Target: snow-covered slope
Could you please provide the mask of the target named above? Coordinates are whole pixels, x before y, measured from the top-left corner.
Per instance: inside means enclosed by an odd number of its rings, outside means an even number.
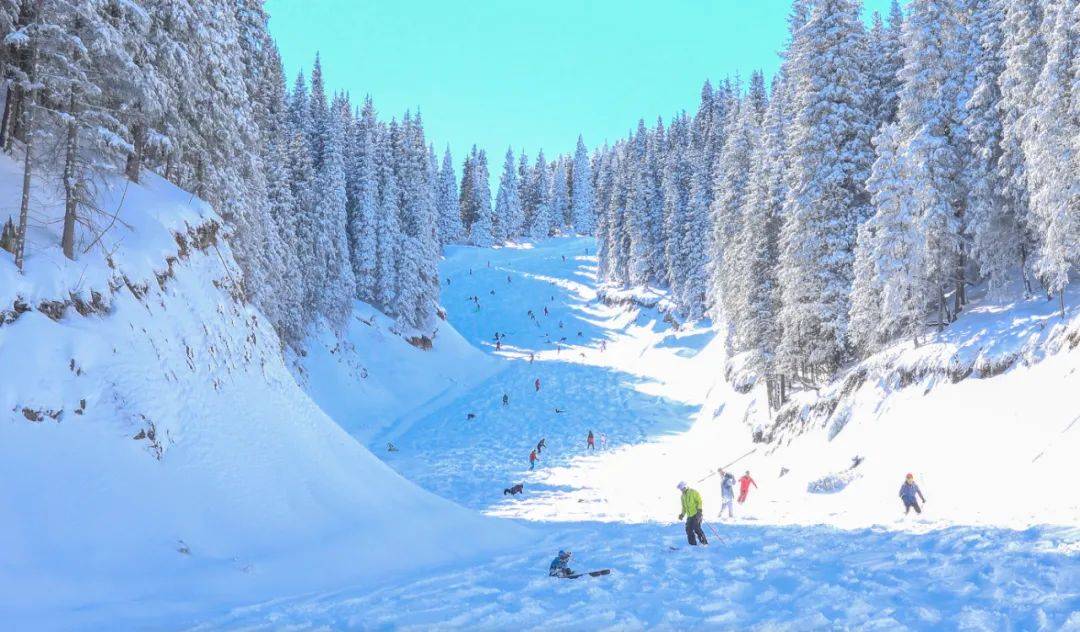
[[[13,629],[173,626],[227,604],[346,584],[371,585],[412,569],[466,559],[517,540],[518,528],[469,512],[416,487],[381,462],[341,428],[302,391],[283,360],[275,334],[259,314],[239,300],[236,267],[211,208],[148,173],[142,186],[107,183],[100,192],[100,207],[119,213],[101,243],[72,263],[61,257],[51,221],[58,211],[43,192],[35,197],[35,231],[25,274],[18,273],[9,254],[0,250],[0,507],[4,563],[0,565],[0,613]],[[0,209],[18,208],[13,163],[0,157]]]
[[[442,294],[450,321],[467,340],[499,357],[505,368],[410,424],[389,426],[376,440],[393,440],[402,450],[383,457],[410,480],[472,508],[531,521],[533,537],[518,548],[468,568],[418,574],[378,589],[334,590],[240,608],[203,626],[275,630],[284,628],[535,629],[1076,629],[1080,622],[1080,517],[1076,510],[1076,436],[1056,416],[1073,406],[1078,352],[1033,342],[1030,367],[1020,362],[1003,375],[963,381],[866,391],[852,403],[848,422],[838,434],[812,427],[772,444],[753,444],[751,431],[766,413],[757,403],[758,392],[739,393],[727,383],[724,346],[708,328],[667,323],[659,312],[598,295],[592,240],[563,238],[513,248],[451,249],[441,269],[453,289]],[[738,475],[749,468],[759,484],[732,519],[719,519],[720,493],[717,477],[698,482],[713,469],[756,447],[758,451],[735,465]],[[973,312],[955,331],[978,320],[997,340],[1013,331],[1039,330],[1042,305],[1033,303]],[[675,483],[689,481],[703,493],[709,548],[687,548]],[[547,578],[547,564],[560,548],[574,550],[574,569],[612,568],[611,576],[570,582]],[[897,491],[906,471],[916,473],[929,500],[923,517],[903,519]],[[528,454],[542,436],[547,442],[535,471],[529,469]],[[609,442],[589,452],[585,438],[590,429]],[[969,336],[937,343],[971,349]],[[522,495],[503,495],[505,486],[524,483]],[[492,348],[494,331],[506,335],[500,351]],[[856,469],[847,470],[855,453],[865,458]],[[640,294],[631,298],[656,303],[656,296]]]

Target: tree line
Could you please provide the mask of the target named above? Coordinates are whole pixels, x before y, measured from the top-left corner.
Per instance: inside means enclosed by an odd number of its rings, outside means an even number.
[[[730,351],[747,355],[752,369],[765,379],[771,403],[779,405],[793,386],[815,386],[832,377],[839,368],[901,337],[913,338],[954,321],[967,304],[970,287],[984,281],[992,292],[1044,293],[1065,308],[1063,294],[1080,258],[1080,11],[1075,0],[910,0],[905,15],[895,0],[886,18],[876,14],[867,26],[858,0],[795,0],[788,18],[789,35],[779,70],[767,88],[761,72],[704,86],[698,111],[647,127],[643,120],[629,137],[596,152],[594,166],[601,276],[618,285],[653,284],[669,288],[671,298],[689,319],[710,315],[723,327]]]

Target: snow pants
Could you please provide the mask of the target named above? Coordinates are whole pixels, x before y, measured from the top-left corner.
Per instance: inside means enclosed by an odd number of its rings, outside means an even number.
[[[744,490],[741,490],[738,500],[739,503],[744,503],[748,495],[748,489]]]
[[[702,529],[702,525],[703,513],[699,511],[696,515],[686,518],[685,530],[687,535],[688,543],[692,546],[696,546],[699,539],[702,544],[709,544]]]
[[[907,515],[911,509],[915,510],[917,514],[921,514],[921,509],[916,499],[912,499],[910,500],[904,499],[905,511],[905,515]]]
[[[734,499],[731,497],[724,497],[723,500],[721,509],[720,514],[722,518],[725,507],[727,509],[729,518],[733,518],[733,505]]]

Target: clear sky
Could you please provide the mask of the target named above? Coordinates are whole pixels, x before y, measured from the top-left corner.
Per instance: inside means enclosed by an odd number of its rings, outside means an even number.
[[[541,146],[547,155],[572,151],[579,131],[589,147],[622,137],[643,116],[650,124],[661,114],[666,122],[675,111],[695,110],[702,81],[740,73],[744,78],[760,67],[770,77],[778,65],[777,51],[784,45],[789,0],[672,0],[649,2],[641,0],[472,0],[266,0],[271,30],[281,49],[290,83],[300,67],[308,73],[316,51],[320,53],[329,90],[346,89],[356,98],[371,94],[382,118],[399,117],[407,109],[422,111],[427,135],[440,152],[449,143],[458,169],[465,152],[474,143],[487,150],[495,181],[507,146],[526,149],[531,159]],[[886,12],[890,0],[864,0],[866,10]]]

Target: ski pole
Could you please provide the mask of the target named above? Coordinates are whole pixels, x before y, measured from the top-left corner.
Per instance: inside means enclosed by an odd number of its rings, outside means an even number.
[[[755,448],[750,451],[739,457],[733,461],[726,465],[720,468],[715,472],[713,472],[698,481],[699,483],[704,481],[718,473],[721,470],[725,470],[740,461],[744,458],[756,452],[757,448]]]
[[[722,543],[727,544],[726,539],[722,537],[716,529],[709,523],[705,523],[709,528],[710,530]]]

